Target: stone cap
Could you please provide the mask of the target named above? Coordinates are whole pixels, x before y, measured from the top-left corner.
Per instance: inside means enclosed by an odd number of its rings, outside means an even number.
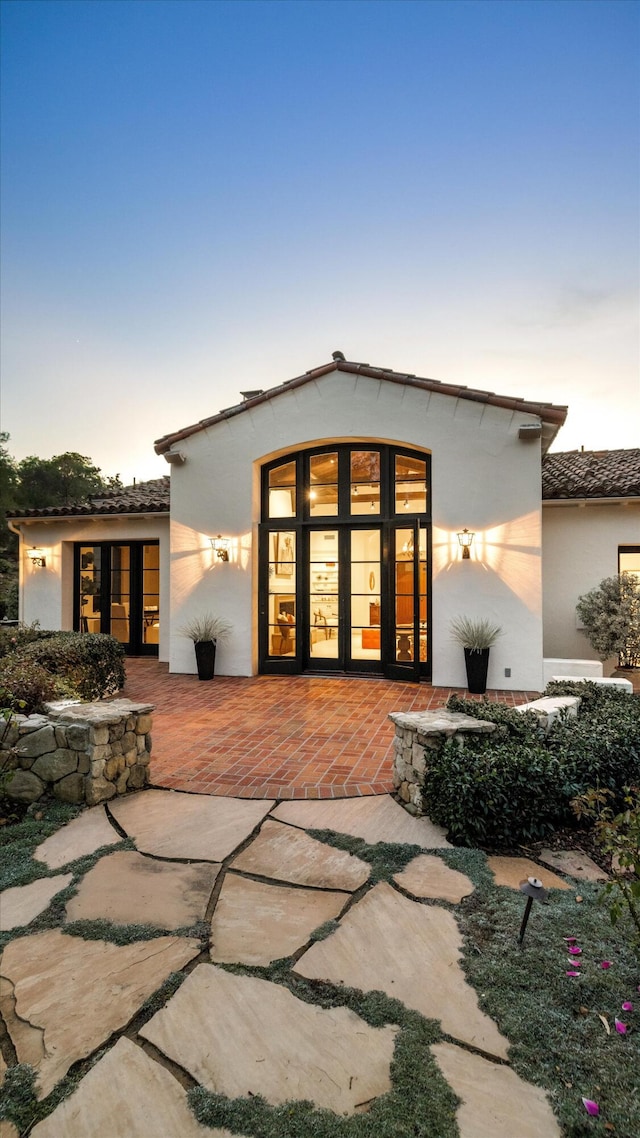
[[[492,733],[496,728],[496,724],[480,720],[462,713],[452,712],[442,709],[434,711],[389,713],[388,717],[398,728],[414,731],[423,736],[443,735],[450,736],[460,732],[477,733]]]
[[[123,698],[107,702],[101,701],[86,703],[71,703],[67,701],[52,702],[45,705],[47,713],[51,719],[61,722],[85,722],[97,726],[105,726],[117,723],[123,718],[132,715],[146,714],[151,712],[155,709],[155,705],[148,703],[137,703]]]

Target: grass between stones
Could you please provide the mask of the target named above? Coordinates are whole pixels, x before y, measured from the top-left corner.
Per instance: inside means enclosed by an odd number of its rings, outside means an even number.
[[[511,1065],[522,1078],[545,1089],[567,1138],[637,1137],[640,1132],[638,1073],[640,1069],[640,974],[632,949],[630,923],[624,919],[613,929],[606,908],[599,903],[600,887],[581,884],[579,891],[552,892],[547,905],[534,905],[522,950],[516,943],[525,900],[518,892],[496,886],[481,851],[458,848],[435,851],[449,866],[467,874],[477,888],[454,909],[463,937],[463,967],[481,1005],[509,1039]],[[275,962],[268,969],[225,964],[227,971],[256,976],[284,985],[298,998],[324,1007],[347,1006],[373,1027],[391,1023],[400,1026],[392,1068],[392,1090],[374,1102],[369,1112],[342,1119],[302,1101],[273,1107],[257,1096],[231,1100],[194,1086],[187,1095],[195,1116],[203,1125],[221,1127],[258,1138],[457,1138],[456,1097],[438,1070],[429,1047],[444,1037],[437,1021],[428,1020],[379,992],[364,992],[298,977],[292,970],[297,956]],[[81,877],[102,856],[135,846],[129,841],[103,849],[60,870],[51,871],[31,858],[36,847],[78,811],[55,803],[41,820],[27,819],[0,832],[0,889],[71,870],[75,879],[29,927],[8,932],[0,943],[63,923],[64,905]],[[0,1118],[11,1118],[22,1135],[70,1094],[105,1051],[104,1047],[74,1067],[43,1102],[35,1100],[33,1069],[22,1063],[8,1070],[3,1090]],[[422,850],[418,847],[384,843],[369,845],[362,840],[326,831],[311,831],[313,837],[357,855],[372,866],[370,886],[401,871]],[[79,922],[64,927],[67,933],[123,944],[166,934],[167,930],[140,925],[117,926],[105,921]],[[184,980],[189,969],[172,974],[136,1014],[133,1031],[164,1006]],[[581,978],[570,978],[566,936],[576,936],[582,951]],[[199,937],[205,953],[210,927],[203,922],[176,935]],[[583,1095],[600,1103],[600,1117],[588,1117],[581,1102]],[[339,923],[328,922],[313,933],[312,940],[331,935]],[[613,1023],[616,1016],[630,1027],[625,1035],[618,1034]],[[623,1001],[632,1001],[634,1012],[622,1012]]]

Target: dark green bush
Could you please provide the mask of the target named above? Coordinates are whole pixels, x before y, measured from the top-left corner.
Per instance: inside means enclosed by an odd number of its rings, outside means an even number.
[[[44,702],[72,696],[76,694],[62,678],[51,674],[39,664],[17,656],[9,656],[0,660],[0,707],[28,714],[42,711]]]
[[[498,724],[496,732],[489,736],[469,737],[462,748],[450,740],[439,755],[429,751],[425,793],[430,819],[446,827],[453,842],[499,846],[516,844],[541,838],[555,827],[573,823],[570,801],[591,787],[605,787],[621,797],[623,786],[640,783],[640,700],[612,687],[579,682],[548,685],[547,695],[580,695],[582,702],[578,718],[559,718],[547,736],[542,734],[535,716],[500,704],[450,697],[447,708]]]
[[[19,654],[21,659],[41,665],[50,674],[60,677],[72,685],[83,700],[94,700],[118,692],[125,683],[124,648],[118,640],[108,635],[99,634],[66,632],[54,635],[27,645]]]
[[[40,639],[56,634],[51,632],[40,629],[38,621],[30,625],[20,625],[8,628],[0,628],[0,658],[18,652],[28,644]]]
[[[493,741],[489,736],[468,736],[462,745],[450,739],[439,753],[429,751],[424,787],[429,816],[432,821],[447,828],[449,839],[455,843],[486,846],[509,846],[542,838],[554,829],[569,810],[568,805],[561,793],[563,778],[559,762],[540,741],[522,738]]]

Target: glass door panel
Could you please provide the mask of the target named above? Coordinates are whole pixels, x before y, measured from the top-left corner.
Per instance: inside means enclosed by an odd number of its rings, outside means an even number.
[[[96,633],[101,632],[102,584],[102,551],[100,546],[82,546],[79,551],[80,563],[79,586],[80,631]]]
[[[268,578],[268,656],[295,658],[296,652],[296,534],[292,531],[272,531],[268,536],[269,545]]]
[[[113,545],[111,549],[110,625],[110,634],[123,643],[128,644],[130,640],[131,576],[130,549],[129,545]]]
[[[393,678],[419,679],[419,622],[417,618],[420,608],[420,594],[416,586],[420,579],[419,570],[419,543],[417,526],[399,526],[391,528],[391,548],[393,552],[392,571],[392,609],[393,617],[392,638],[392,654],[387,666],[387,674]]]
[[[340,582],[338,536],[338,530],[312,530],[309,535],[309,627],[308,631],[309,655],[311,659],[337,660],[339,656],[340,632],[339,609],[339,592]]]
[[[428,660],[428,597],[427,586],[428,576],[427,572],[428,558],[428,541],[426,528],[422,527],[419,531],[419,562],[418,566],[419,582],[419,662],[424,665]]]
[[[351,541],[350,563],[351,571],[350,621],[351,661],[373,660],[381,661],[381,542],[379,529],[371,530],[353,530],[350,535]]]
[[[160,618],[159,589],[159,546],[155,544],[142,546],[142,611],[139,617],[139,638],[143,644],[159,644]]]

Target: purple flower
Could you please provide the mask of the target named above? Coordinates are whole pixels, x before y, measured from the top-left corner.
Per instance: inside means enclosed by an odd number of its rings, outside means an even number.
[[[599,1105],[594,1101],[583,1097],[582,1101],[588,1114],[594,1116],[599,1115]]]
[[[582,953],[582,949],[581,948],[574,945],[568,948],[568,950],[569,954],[574,955],[578,955]]]
[[[624,1035],[627,1031],[627,1025],[621,1021],[616,1017],[614,1021],[615,1028],[618,1033]]]
[[[601,962],[601,968],[605,970],[609,969],[611,965],[611,963],[612,962],[604,960],[606,961]]]
[[[579,939],[575,936],[568,936],[563,938],[567,943],[574,943]]]
[[[572,970],[567,970],[565,974],[569,977],[580,977],[581,975],[582,974],[578,971]]]
[[[633,1004],[629,1001],[626,1001],[621,1004],[622,1010],[632,1012],[633,1010]]]

